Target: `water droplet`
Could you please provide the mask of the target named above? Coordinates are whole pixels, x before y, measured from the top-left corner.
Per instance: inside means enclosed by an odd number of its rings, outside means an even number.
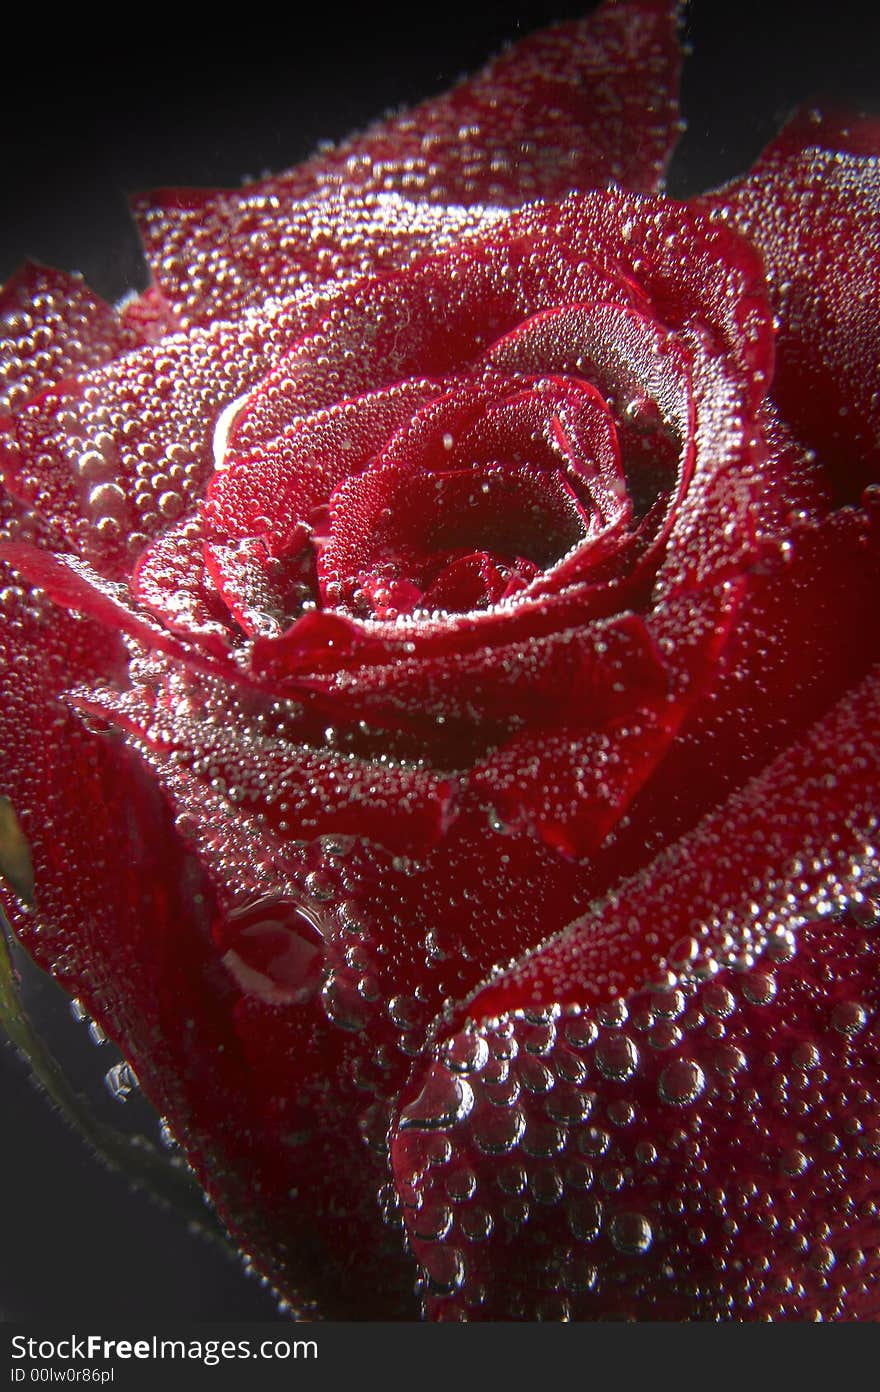
[[[674,1021],[680,1017],[686,1006],[686,997],[681,990],[676,989],[654,998],[652,1005],[653,1013],[665,1021]]]
[[[779,1162],[779,1168],[781,1172],[792,1177],[796,1177],[802,1174],[807,1170],[809,1163],[808,1158],[804,1152],[797,1148],[792,1148],[785,1151],[781,1156]]]
[[[650,1249],[653,1239],[653,1232],[650,1222],[641,1214],[634,1212],[622,1212],[614,1215],[609,1224],[609,1236],[614,1247],[623,1254],[638,1256],[644,1255]]]
[[[682,1030],[675,1024],[667,1020],[658,1022],[651,1030],[648,1039],[650,1047],[658,1051],[664,1051],[677,1046],[681,1043],[683,1036]]]
[[[513,1107],[501,1109],[482,1108],[473,1123],[473,1135],[478,1148],[485,1153],[493,1155],[508,1153],[518,1145],[525,1131],[525,1118],[520,1108]]]
[[[617,1127],[624,1127],[632,1124],[636,1117],[636,1109],[631,1103],[623,1099],[615,1099],[607,1105],[606,1112],[610,1122]]]
[[[321,992],[321,1001],[328,1019],[338,1027],[354,1033],[363,1029],[370,1019],[371,1007],[358,992],[354,983],[346,977],[335,972],[331,972]]]
[[[594,1094],[580,1091],[568,1084],[559,1084],[550,1095],[545,1106],[546,1114],[553,1120],[565,1126],[577,1126],[588,1118],[593,1106]]]
[[[454,1202],[464,1202],[472,1198],[477,1189],[477,1178],[471,1169],[460,1169],[447,1176],[445,1187],[447,1196]]]
[[[480,1205],[473,1205],[462,1211],[459,1220],[460,1229],[467,1240],[474,1243],[485,1241],[491,1235],[494,1225],[491,1214]]]
[[[716,1018],[725,1019],[733,1013],[736,1007],[735,997],[729,989],[718,983],[709,983],[702,992],[702,1003],[705,1011]]]
[[[596,1016],[599,1024],[609,1029],[617,1029],[627,1022],[629,1011],[626,1003],[622,998],[618,998],[597,1009]]]
[[[664,1069],[659,1079],[658,1092],[661,1099],[668,1103],[681,1106],[690,1104],[696,1100],[704,1090],[706,1081],[704,1072],[696,1062],[686,1059],[676,1059]]]
[[[557,1203],[562,1197],[564,1191],[562,1178],[555,1167],[549,1166],[538,1169],[530,1178],[529,1187],[533,1197],[537,1202],[547,1206]]]
[[[813,1271],[823,1275],[828,1274],[833,1268],[836,1263],[835,1253],[827,1244],[819,1243],[811,1250],[808,1260],[808,1264]]]
[[[527,1174],[523,1166],[519,1164],[508,1164],[500,1168],[497,1175],[497,1183],[502,1192],[511,1196],[518,1196],[523,1194],[527,1185]]]
[[[423,1204],[412,1223],[413,1234],[418,1240],[431,1242],[440,1241],[448,1235],[452,1225],[452,1210],[445,1204],[430,1201]]]
[[[557,1155],[564,1149],[566,1142],[566,1133],[561,1127],[534,1117],[529,1117],[522,1145],[525,1152],[532,1157],[542,1159]]]
[[[609,1148],[611,1141],[607,1132],[594,1126],[590,1126],[579,1135],[577,1141],[578,1148],[582,1154],[595,1158],[604,1155]]]
[[[125,1102],[138,1087],[138,1081],[136,1075],[127,1062],[123,1061],[115,1065],[108,1070],[104,1078],[105,1085],[113,1098],[120,1102]]]
[[[528,1056],[523,1056],[520,1061],[519,1072],[520,1081],[527,1090],[534,1095],[545,1095],[554,1087],[555,1079],[553,1072],[543,1063],[539,1059]]]
[[[777,992],[776,979],[768,972],[755,971],[744,977],[742,989],[745,999],[754,1005],[761,1006],[769,1004],[775,997]]]
[[[699,952],[699,944],[693,936],[684,936],[674,944],[669,953],[669,961],[672,966],[679,969],[687,966],[696,958]]]
[[[596,1049],[596,1062],[604,1077],[619,1082],[627,1081],[634,1076],[638,1068],[639,1056],[637,1047],[628,1036],[621,1034],[613,1034],[601,1039]]]
[[[301,1005],[312,999],[319,990],[324,979],[325,955],[323,939],[313,915],[302,906],[288,899],[278,898],[263,900],[234,911],[215,930],[215,934],[227,949],[222,960],[242,991],[273,1005]]]
[[[565,1038],[573,1049],[581,1050],[589,1047],[594,1044],[599,1032],[598,1027],[594,1021],[586,1017],[579,1016],[568,1020],[564,1027]]]
[[[715,1057],[715,1068],[723,1074],[731,1076],[745,1068],[747,1064],[746,1056],[740,1048],[731,1044],[725,1044],[720,1047]]]
[[[401,1111],[400,1130],[410,1129],[433,1130],[450,1128],[468,1116],[473,1108],[474,1100],[473,1090],[464,1079],[453,1076],[438,1064],[432,1064],[425,1082],[419,1095]]]
[[[563,1275],[566,1288],[573,1294],[584,1294],[594,1289],[598,1280],[597,1267],[581,1258],[575,1258],[567,1264]]]
[[[847,1037],[851,1037],[859,1033],[868,1023],[869,1015],[862,1003],[850,1001],[841,1001],[836,1004],[832,1011],[831,1022],[834,1029]]]
[[[602,1227],[603,1211],[601,1201],[589,1197],[572,1199],[567,1208],[566,1217],[570,1231],[577,1240],[585,1242],[592,1242],[598,1237]]]
[[[466,1276],[466,1265],[462,1253],[455,1248],[444,1244],[434,1248],[428,1248],[422,1256],[422,1264],[426,1274],[428,1291],[432,1296],[449,1297],[463,1286]]]
[[[444,1064],[451,1070],[462,1075],[477,1073],[484,1068],[489,1059],[489,1047],[485,1038],[481,1035],[469,1032],[461,1032],[446,1041],[441,1051]]]
[[[821,1054],[814,1043],[803,1041],[796,1045],[792,1052],[792,1062],[798,1067],[805,1070],[811,1070],[818,1067],[821,1061]]]

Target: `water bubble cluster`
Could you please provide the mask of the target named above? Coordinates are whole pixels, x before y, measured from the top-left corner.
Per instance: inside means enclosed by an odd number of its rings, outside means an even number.
[[[833,1319],[854,1299],[858,1308],[873,1308],[880,1268],[880,1191],[875,1158],[880,1148],[880,1094],[871,1084],[877,1070],[862,1066],[878,1050],[880,940],[850,911],[806,924],[782,962],[765,953],[747,966],[636,993],[608,1009],[522,1014],[452,1036],[439,1049],[429,1074],[436,1098],[430,1140],[447,1139],[446,1150],[425,1152],[418,1123],[397,1129],[392,1153],[406,1227],[423,1272],[422,1294],[435,1318],[531,1318],[536,1278],[558,1318]],[[446,1122],[439,1099],[468,1082],[468,1107]],[[655,1030],[674,1019],[683,1025],[674,1044],[651,1045]],[[471,1069],[450,1070],[449,1059],[472,1059]],[[420,1222],[424,1208],[444,1221]]]

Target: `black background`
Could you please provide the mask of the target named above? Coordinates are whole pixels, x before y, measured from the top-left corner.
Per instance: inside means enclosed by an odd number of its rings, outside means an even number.
[[[26,256],[82,272],[108,298],[146,283],[126,205],[128,191],[168,184],[230,184],[290,165],[309,154],[320,139],[341,137],[390,108],[440,91],[465,71],[476,68],[504,41],[546,23],[583,12],[584,5],[515,4],[414,6],[410,25],[367,5],[351,16],[325,5],[325,26],[302,32],[263,7],[244,8],[234,22],[206,17],[184,22],[167,6],[157,13],[120,6],[118,23],[88,19],[47,22],[34,7],[21,11],[0,57],[0,199],[0,281]],[[97,1163],[27,1082],[25,1071],[9,1048],[0,1049],[0,1318],[270,1319],[275,1313],[272,1299],[229,1260]],[[827,5],[717,0],[693,0],[687,31],[694,50],[685,67],[683,106],[690,125],[671,170],[669,191],[682,197],[744,170],[795,105],[820,96],[880,111],[880,11],[850,0]],[[114,1060],[95,1055],[96,1077]]]

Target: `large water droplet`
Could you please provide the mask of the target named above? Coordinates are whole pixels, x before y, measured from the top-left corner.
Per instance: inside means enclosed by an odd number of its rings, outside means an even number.
[[[831,1022],[834,1029],[847,1037],[851,1037],[857,1034],[866,1026],[869,1017],[866,1009],[861,1003],[853,1001],[839,1001],[832,1010]]]
[[[566,1216],[570,1230],[575,1238],[584,1242],[594,1241],[601,1231],[603,1216],[602,1204],[597,1200],[590,1197],[573,1199],[569,1204]]]
[[[438,1064],[432,1064],[423,1088],[416,1098],[401,1111],[400,1129],[443,1130],[455,1125],[469,1115],[474,1103],[474,1094],[470,1086],[463,1078],[455,1077]]]
[[[449,1069],[459,1074],[466,1075],[481,1071],[489,1059],[489,1045],[482,1035],[467,1032],[463,1032],[448,1039],[442,1049],[443,1061]]]
[[[648,1252],[653,1240],[653,1232],[650,1222],[641,1214],[634,1212],[626,1212],[615,1214],[609,1225],[609,1236],[614,1247],[623,1254],[640,1256]]]
[[[325,956],[323,940],[316,919],[305,907],[286,898],[261,901],[231,913],[225,921],[215,929],[215,934],[227,948],[222,961],[243,991],[273,1005],[304,1004],[318,992],[324,978]]]
[[[706,1081],[705,1075],[701,1067],[695,1061],[684,1059],[676,1059],[664,1069],[659,1079],[658,1092],[661,1099],[667,1103],[684,1106],[694,1102],[704,1090]]]
[[[633,1041],[626,1035],[615,1033],[601,1039],[596,1049],[596,1062],[603,1075],[608,1079],[620,1082],[627,1081],[634,1076],[638,1068],[639,1056],[637,1048]]]

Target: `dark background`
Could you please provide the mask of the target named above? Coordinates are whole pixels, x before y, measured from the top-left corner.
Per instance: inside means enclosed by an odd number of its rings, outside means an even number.
[[[589,7],[537,3],[415,7],[410,27],[367,5],[351,17],[328,4],[325,29],[297,33],[264,7],[245,9],[223,32],[211,17],[181,21],[171,11],[125,10],[125,30],[85,18],[49,23],[31,6],[7,34],[0,62],[0,106],[2,110],[0,281],[26,256],[85,273],[93,286],[111,299],[146,281],[126,207],[126,193],[157,184],[230,184],[290,165],[309,154],[320,139],[340,138],[392,107],[436,93],[489,57],[505,40]],[[275,1303],[234,1264],[97,1162],[28,1083],[25,1070],[9,1048],[0,1050],[0,1318],[270,1319]],[[671,170],[669,192],[683,197],[744,170],[795,105],[820,96],[880,111],[880,9],[861,0],[835,0],[834,4],[693,0],[687,31],[694,50],[685,67],[683,106],[690,125]],[[101,1096],[100,1075],[116,1059],[82,1043],[80,1064]]]

